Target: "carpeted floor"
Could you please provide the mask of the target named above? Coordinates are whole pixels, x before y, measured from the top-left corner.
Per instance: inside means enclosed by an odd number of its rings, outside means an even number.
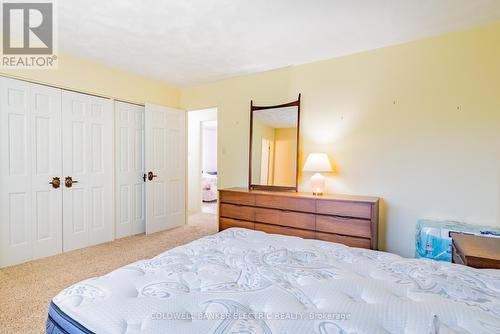
[[[189,216],[188,224],[178,228],[149,235],[138,235],[117,240],[107,243],[78,250],[6,268],[0,270],[0,334],[12,334],[45,333],[45,322],[48,308],[51,298],[64,288],[89,277],[100,276],[127,264],[141,259],[154,257],[160,253],[217,231],[216,216],[211,214],[202,213]]]

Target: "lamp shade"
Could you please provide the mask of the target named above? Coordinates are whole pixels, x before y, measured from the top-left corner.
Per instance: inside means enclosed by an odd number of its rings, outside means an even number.
[[[312,172],[332,172],[332,170],[330,162],[328,157],[327,154],[323,153],[310,153],[307,158],[303,168],[303,171]]]

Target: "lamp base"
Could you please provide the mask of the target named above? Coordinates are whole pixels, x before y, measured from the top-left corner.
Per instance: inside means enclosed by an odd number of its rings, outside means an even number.
[[[314,196],[322,196],[324,191],[325,185],[325,177],[319,173],[315,173],[311,178],[311,188]]]

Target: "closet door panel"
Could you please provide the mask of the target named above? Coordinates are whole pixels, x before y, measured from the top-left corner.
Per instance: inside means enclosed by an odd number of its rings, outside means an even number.
[[[183,111],[150,104],[146,104],[146,150],[145,159],[147,172],[151,172],[156,177],[146,182],[146,233],[152,233],[181,225],[185,223],[185,121],[185,112]]]
[[[146,173],[150,172],[157,176],[155,179],[147,181],[146,188],[146,206],[147,210],[146,227],[146,233],[154,233],[169,228],[168,223],[168,218],[166,212],[166,208],[168,204],[166,196],[165,169],[165,164],[166,150],[165,146],[166,118],[166,113],[162,108],[154,106],[146,105]]]
[[[63,91],[62,96],[63,120],[63,178],[72,177],[73,183],[71,187],[64,186],[63,199],[64,206],[63,213],[63,244],[64,252],[112,240],[113,234],[113,187],[112,157],[113,153],[113,116],[112,105],[110,100],[73,92]]]
[[[0,235],[1,240],[0,265],[6,266],[26,261],[32,259],[32,219],[31,204],[32,200],[31,181],[31,159],[30,114],[29,84],[24,82],[0,77],[0,181],[1,185],[0,192],[0,222],[1,226]]]
[[[62,204],[61,189],[55,189],[49,184],[54,177],[60,177],[61,169],[61,137],[60,133],[61,109],[60,101],[61,90],[12,79],[0,78],[0,244],[0,266],[5,266],[60,253],[62,248],[61,235],[62,223],[61,216]]]
[[[116,164],[115,170],[116,174],[116,187],[115,192],[117,197],[116,202],[115,214],[116,220],[116,237],[119,238],[135,234],[142,233],[145,231],[144,202],[144,182],[143,178],[144,172],[144,107],[132,104],[120,102],[115,102],[115,122],[116,136],[115,140]]]
[[[113,178],[114,174],[113,169],[113,148],[114,144],[113,127],[113,108],[111,100],[89,96],[90,111],[89,120],[90,134],[89,138],[90,156],[89,176],[91,189],[89,193],[90,215],[90,234],[89,245],[97,244],[113,240],[114,232],[114,215]]]
[[[31,85],[31,109],[32,113],[31,122],[32,146],[33,150],[32,159],[32,178],[33,246],[33,258],[39,258],[57,254],[62,252],[62,187],[54,188],[50,183],[55,176],[61,178],[62,170],[61,137],[61,90],[54,88],[38,85]]]
[[[174,110],[167,113],[167,136],[166,140],[167,152],[167,182],[168,214],[173,226],[178,226],[184,224],[186,219],[185,215],[186,211],[185,204],[185,188],[186,184],[185,165],[186,158],[185,153],[185,111]]]
[[[62,109],[63,167],[62,184],[63,182],[63,250],[67,251],[80,248],[85,247],[89,244],[89,229],[88,202],[86,194],[89,188],[89,179],[86,167],[87,154],[88,134],[87,128],[88,98],[86,95],[64,91],[62,92]],[[78,181],[69,188],[65,185],[66,177],[71,177],[73,181]]]

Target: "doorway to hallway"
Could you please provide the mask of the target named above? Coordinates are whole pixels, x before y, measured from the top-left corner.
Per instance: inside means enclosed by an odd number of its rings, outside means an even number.
[[[211,108],[209,109],[197,110],[188,112],[188,209],[190,213],[197,213],[201,212],[211,214],[217,214],[218,187],[217,150],[217,108]]]

